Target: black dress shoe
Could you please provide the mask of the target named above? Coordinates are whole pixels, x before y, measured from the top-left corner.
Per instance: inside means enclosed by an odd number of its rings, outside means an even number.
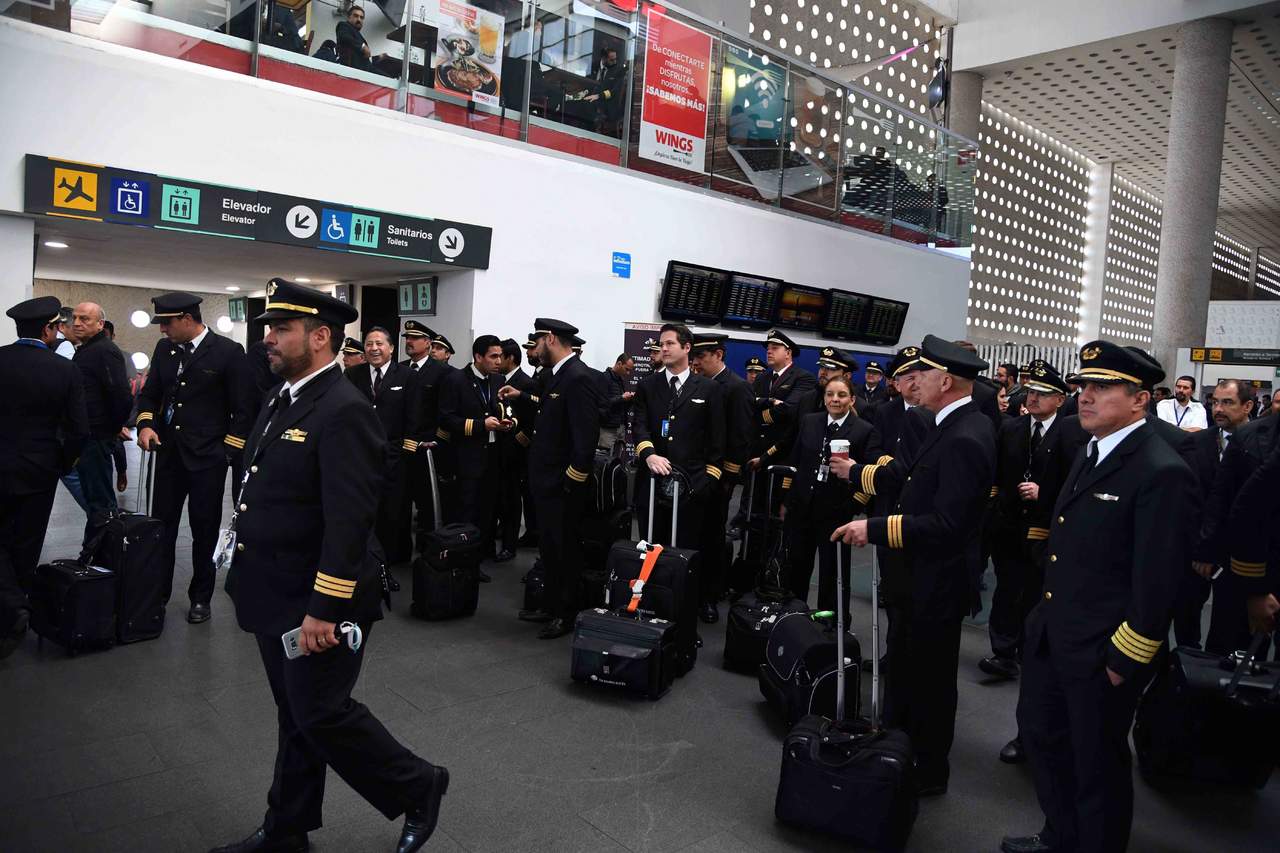
[[[558,638],[566,635],[572,633],[573,627],[569,620],[561,618],[552,618],[538,634],[536,638],[545,640]]]
[[[479,582],[484,583],[489,583],[493,580],[487,573],[482,570],[479,570],[478,575]]]
[[[528,622],[537,623],[546,623],[552,620],[552,614],[547,611],[540,609],[535,609],[529,610],[523,609],[518,612],[518,619]]]
[[[1025,753],[1020,736],[1014,738],[1001,749],[999,756],[999,761],[1009,764],[1020,764],[1026,761]]]
[[[18,611],[17,616],[7,632],[0,639],[0,659],[4,659],[14,652],[21,645],[29,626],[30,611],[23,609]]]
[[[263,828],[259,827],[252,835],[242,841],[215,848],[209,853],[302,853],[309,850],[309,843],[306,833],[283,836],[269,837]]]
[[[435,767],[432,787],[425,800],[419,807],[406,812],[404,825],[396,849],[397,853],[414,853],[420,849],[432,835],[437,825],[442,798],[447,791],[449,780],[449,773],[444,767]]]
[[[1039,834],[1023,837],[1006,836],[1001,843],[1001,853],[1053,853],[1054,847],[1046,843]]]
[[[401,589],[401,584],[391,572],[388,569],[386,573],[388,591],[393,592],[399,592]]]
[[[190,608],[187,617],[187,621],[192,624],[196,624],[205,622],[209,620],[211,616],[211,612],[210,605],[206,603],[193,603]]]
[[[979,663],[980,670],[989,675],[1005,680],[1014,680],[1018,678],[1020,670],[1019,665],[1014,660],[993,655],[983,659]]]
[[[507,562],[515,558],[515,554],[512,550],[503,548],[494,558],[494,563],[502,563]]]
[[[718,609],[714,603],[704,603],[700,610],[699,617],[702,622],[708,624],[713,624],[719,621],[719,614]]]

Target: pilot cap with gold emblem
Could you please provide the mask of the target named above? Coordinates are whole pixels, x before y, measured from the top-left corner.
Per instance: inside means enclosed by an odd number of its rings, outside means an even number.
[[[1066,379],[1075,384],[1095,383],[1102,384],[1131,383],[1149,391],[1166,376],[1160,364],[1146,352],[1136,347],[1124,347],[1108,341],[1098,340],[1085,345],[1080,352],[1081,365],[1078,371]]]
[[[255,322],[267,322],[276,320],[300,318],[315,318],[327,324],[344,326],[355,321],[359,315],[354,307],[325,293],[279,278],[273,278],[267,284],[267,301],[264,312],[255,318]]]
[[[195,311],[202,301],[201,297],[193,293],[170,292],[151,298],[154,308],[151,323],[155,325],[166,320],[180,317],[184,314]]]
[[[1065,381],[1054,367],[1043,359],[1034,359],[1028,366],[1026,376],[1025,387],[1030,391],[1035,391],[1041,394],[1066,394],[1068,389]]]
[[[889,364],[889,375],[895,378],[902,374],[919,367],[920,347],[913,345],[909,345],[899,349]]]
[[[850,372],[853,368],[853,360],[843,351],[835,347],[828,346],[821,348],[817,364],[822,367]]]

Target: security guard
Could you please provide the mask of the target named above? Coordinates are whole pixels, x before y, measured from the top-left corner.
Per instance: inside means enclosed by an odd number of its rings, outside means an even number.
[[[535,322],[536,356],[549,375],[539,404],[537,429],[532,441],[529,458],[530,487],[538,506],[540,553],[546,576],[546,612],[521,612],[522,619],[547,622],[538,635],[540,639],[554,639],[572,632],[578,605],[580,577],[583,566],[583,550],[579,522],[587,506],[586,484],[592,469],[599,430],[599,412],[602,377],[571,351],[579,341],[576,327],[557,319],[539,318]],[[518,399],[525,393],[509,385],[499,390],[501,400]]]
[[[1085,385],[1078,404],[1081,427],[1093,436],[1068,475],[1052,513],[1043,596],[1028,618],[1017,718],[1046,822],[1039,835],[1004,839],[1002,850],[1019,852],[1052,850],[1123,851],[1127,846],[1132,816],[1133,794],[1128,737],[1138,699],[1152,672],[1151,662],[1167,637],[1182,572],[1188,571],[1187,537],[1173,532],[1190,530],[1194,473],[1145,421],[1152,387],[1165,375],[1159,364],[1140,350],[1097,340],[1081,348],[1081,368],[1072,379]]]
[[[0,349],[0,397],[6,404],[5,414],[0,416],[5,441],[0,442],[0,660],[19,646],[28,626],[30,610],[27,594],[37,567],[60,476],[70,472],[89,433],[83,385],[79,371],[69,360],[55,355],[60,307],[58,298],[50,296],[27,300],[12,307],[5,313],[15,321],[19,340]]]
[[[431,357],[431,339],[437,334],[424,324],[413,319],[404,321],[402,335],[406,358],[401,364],[414,372],[415,393],[417,402],[416,433],[413,437],[414,450],[408,462],[409,494],[418,511],[413,530],[419,532],[434,530],[434,511],[432,505],[429,468],[422,445],[428,442],[438,442],[439,390],[444,377],[453,369],[448,364]]]
[[[351,337],[346,337],[341,350],[342,362],[344,369],[348,369],[365,363],[364,352],[363,346],[359,340]]]
[[[365,334],[365,352],[366,364],[347,369],[344,374],[373,406],[384,429],[385,475],[378,512],[377,533],[389,565],[407,563],[412,557],[411,516],[406,458],[417,451],[416,436],[420,435],[418,395],[419,389],[414,370],[392,361],[393,351],[389,331],[374,325]],[[391,578],[390,583],[393,592],[400,586]]]
[[[1001,679],[1014,679],[1018,676],[1022,645],[1022,630],[1027,614],[1038,601],[1043,585],[1043,568],[1041,560],[1055,501],[1078,451],[1088,438],[1075,419],[1061,419],[1057,413],[1066,395],[1066,383],[1049,363],[1037,359],[1029,368],[1025,385],[1028,414],[1005,419],[997,438],[997,462],[995,507],[989,525],[996,580],[988,626],[993,654],[978,663],[983,672]]]
[[[960,628],[972,597],[970,564],[976,557],[981,519],[995,474],[995,440],[990,421],[979,411],[971,396],[975,377],[988,366],[980,358],[957,345],[928,334],[919,350],[915,384],[920,402],[936,413],[935,424],[910,462],[900,460],[852,466],[850,481],[864,493],[875,496],[887,482],[902,484],[893,515],[851,521],[832,534],[857,547],[874,544],[902,551],[908,580],[898,638],[888,646],[889,670],[886,687],[886,723],[908,731],[917,757],[917,784],[920,795],[946,793],[950,769],[948,755],[954,737]]]
[[[493,334],[478,336],[473,343],[473,363],[466,368],[452,371],[445,377],[440,390],[440,426],[449,433],[457,467],[459,516],[462,522],[476,526],[481,532],[482,552],[487,559],[493,555],[493,526],[500,483],[498,439],[500,433],[510,432],[516,425],[515,420],[507,418],[499,397],[502,347],[500,339]],[[489,576],[482,572],[480,580],[487,581]]]
[[[232,525],[236,535],[228,584],[241,628],[254,634],[278,710],[279,736],[274,779],[263,824],[246,840],[216,849],[215,853],[307,850],[307,832],[320,826],[326,770],[329,766],[388,819],[406,815],[397,852],[420,850],[434,830],[450,774],[420,759],[395,740],[365,706],[351,698],[374,621],[381,618],[379,566],[372,547],[374,522],[383,482],[385,433],[377,415],[335,362],[344,325],[358,319],[354,308],[332,297],[280,279],[272,279],[265,312],[256,319],[271,323],[266,340],[272,369],[283,381],[259,416],[245,449],[250,463]],[[299,657],[288,658],[281,636],[296,630]]]
[[[860,383],[856,391],[858,412],[861,417],[871,421],[877,408],[888,399],[889,395],[887,385],[884,381],[883,367],[878,360],[868,360],[864,367],[864,381]]]
[[[143,450],[156,450],[153,501],[154,514],[166,525],[162,559],[166,572],[164,601],[170,599],[177,536],[183,504],[189,500],[188,515],[192,538],[193,575],[189,587],[190,607],[186,621],[194,624],[208,621],[216,577],[212,556],[219,534],[228,467],[244,449],[254,391],[246,384],[245,353],[240,344],[220,336],[203,324],[199,306],[203,299],[193,293],[168,293],[152,298],[154,309],[153,324],[159,324],[163,335],[153,353],[146,383],[138,395],[137,442]]]
[[[706,553],[711,543],[703,543],[703,517],[718,505],[725,444],[725,410],[718,382],[693,373],[688,360],[694,340],[691,331],[682,324],[664,323],[659,334],[663,371],[648,374],[638,385],[634,405],[635,452],[638,462],[635,503],[642,508],[641,530],[648,530],[650,513],[656,513],[653,525],[655,540]],[[670,515],[667,510],[649,506],[649,481],[655,477],[670,477],[675,471],[684,478],[676,487],[689,489],[680,493],[679,538],[672,543]],[[704,601],[703,617],[706,622],[708,602]],[[656,494],[663,496],[662,483]]]
[[[701,618],[710,624],[718,621],[719,615],[716,603],[722,594],[728,571],[725,531],[734,488],[741,480],[750,456],[751,444],[755,434],[755,414],[753,393],[745,380],[725,365],[727,334],[695,334],[691,357],[692,368],[700,375],[711,379],[720,386],[725,425],[725,446],[722,478],[718,482],[718,502],[704,513],[701,540],[704,544],[700,581],[702,603]]]

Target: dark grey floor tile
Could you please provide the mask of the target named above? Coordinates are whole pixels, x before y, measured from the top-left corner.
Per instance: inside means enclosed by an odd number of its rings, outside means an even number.
[[[8,772],[0,773],[0,801],[10,804],[27,802],[157,772],[163,768],[162,761],[145,735],[140,734],[47,752],[30,754],[10,761]]]

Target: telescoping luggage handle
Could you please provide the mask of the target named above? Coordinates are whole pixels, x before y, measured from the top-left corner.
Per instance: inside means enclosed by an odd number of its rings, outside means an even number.
[[[154,470],[155,451],[141,449],[139,480],[135,511],[146,516],[151,516],[151,510]]]
[[[419,448],[425,448],[432,499],[433,514],[435,529],[439,530],[443,525],[439,491],[433,452],[438,443],[433,441],[419,443]]]
[[[654,537],[654,524],[656,501],[656,484],[658,477],[650,474],[647,534],[645,543],[652,546]],[[671,530],[671,547],[677,547],[679,494],[681,490],[678,481],[673,491],[672,517]],[[666,476],[680,479],[684,479],[684,475],[673,467],[672,473]]]
[[[1236,665],[1233,673],[1226,687],[1225,695],[1228,700],[1235,699],[1242,677],[1250,670],[1252,663],[1258,659],[1263,646],[1269,635],[1263,632],[1258,632],[1253,637],[1249,648],[1242,659]],[[1275,702],[1280,696],[1280,677],[1277,678],[1266,698],[1266,703]]]

